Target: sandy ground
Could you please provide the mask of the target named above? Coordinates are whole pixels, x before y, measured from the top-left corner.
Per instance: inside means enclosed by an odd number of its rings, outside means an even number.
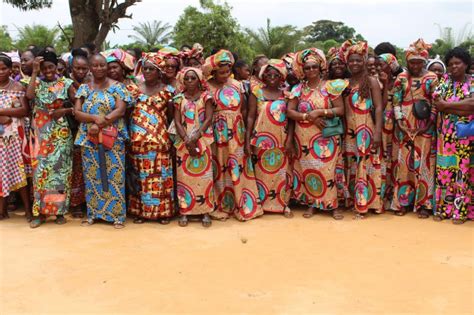
[[[13,214],[11,219],[0,223],[1,252],[0,314],[90,314],[94,313],[163,314],[187,313],[212,314],[245,313],[249,314],[380,313],[470,314],[474,312],[473,287],[474,221],[458,227],[446,221],[440,223],[430,220],[419,220],[413,215],[398,217],[389,214],[371,217],[363,221],[354,221],[348,213],[343,221],[335,221],[327,215],[318,215],[310,219],[303,219],[299,210],[292,220],[272,214],[245,224],[236,221],[216,222],[207,231],[198,223],[192,223],[185,229],[173,222],[167,226],[151,223],[136,225],[130,222],[124,230],[115,230],[107,223],[82,228],[79,220],[70,219],[67,225],[59,226],[50,221],[36,230],[30,229],[21,215]]]

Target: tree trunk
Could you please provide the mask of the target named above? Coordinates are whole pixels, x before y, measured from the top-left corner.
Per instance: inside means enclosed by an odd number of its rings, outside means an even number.
[[[99,31],[100,23],[100,19],[99,14],[101,9],[99,5],[103,1],[97,0],[69,0],[70,11],[74,33],[73,44],[73,48],[77,48],[86,43],[94,43]]]

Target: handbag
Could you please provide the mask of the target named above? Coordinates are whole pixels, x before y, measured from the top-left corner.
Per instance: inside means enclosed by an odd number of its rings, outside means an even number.
[[[431,105],[428,101],[423,99],[419,100],[415,100],[413,96],[412,89],[412,84],[411,77],[409,81],[411,98],[415,101],[412,108],[412,112],[414,117],[418,120],[425,120],[429,118],[430,118],[431,112]]]
[[[456,125],[456,134],[458,138],[465,138],[474,136],[474,120],[471,121],[466,123],[464,122],[458,122],[454,125]]]
[[[112,125],[107,127],[100,130],[102,134],[102,145],[103,145],[105,149],[109,150],[113,148],[116,138],[117,140],[118,134],[118,129]],[[99,137],[97,133],[97,135],[93,135],[89,134],[88,136],[90,141],[95,144],[99,144]]]
[[[336,116],[330,119],[325,119],[325,126],[322,131],[322,134],[325,138],[344,134],[344,129],[341,118]]]

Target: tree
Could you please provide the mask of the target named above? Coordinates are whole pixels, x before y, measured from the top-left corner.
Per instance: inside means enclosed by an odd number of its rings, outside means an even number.
[[[1,25],[3,26],[0,26],[0,51],[8,51],[12,50],[13,47],[12,40],[9,33],[8,34],[7,28],[5,25]]]
[[[325,41],[331,39],[337,42],[341,43],[346,40],[353,38],[357,40],[364,40],[361,34],[357,34],[354,28],[347,26],[342,22],[338,22],[329,20],[319,20],[304,28],[307,35],[307,40],[312,42],[321,41]]]
[[[25,50],[29,45],[35,45],[40,47],[44,47],[50,45],[55,47],[59,30],[55,27],[51,29],[45,26],[41,25],[34,25],[28,25],[22,28],[17,28],[19,33],[19,40],[15,44],[16,47],[21,50]]]
[[[74,35],[73,30],[73,26],[70,24],[63,27],[58,22],[58,27],[60,31],[60,33],[56,44],[55,47],[58,53],[61,53],[66,52],[71,50],[72,46],[72,42]]]
[[[288,25],[272,27],[270,24],[270,19],[267,19],[267,24],[265,28],[259,28],[256,32],[247,28],[246,31],[249,36],[251,45],[257,54],[264,54],[270,58],[279,58],[286,53],[295,51],[301,37],[301,32],[294,26]]]
[[[226,2],[222,5],[215,4],[212,0],[200,0],[201,11],[192,6],[188,6],[178,20],[174,28],[174,42],[176,46],[180,46],[184,44],[192,45],[193,43],[198,42],[203,45],[206,53],[210,53],[211,49],[216,49],[225,48],[238,53],[241,58],[249,60],[254,57],[254,53],[248,44],[245,35],[240,31],[240,27],[236,20],[231,14],[231,8]]]
[[[124,0],[119,3],[119,0],[90,0],[86,1],[80,0],[69,0],[70,13],[71,17],[74,34],[73,43],[73,47],[78,47],[85,43],[94,43],[100,48],[110,30],[113,30],[118,27],[117,23],[120,18],[130,18],[133,16],[125,14],[128,8],[141,0]],[[3,0],[3,1],[23,10],[33,10],[50,7],[52,4],[52,0]]]
[[[456,36],[451,27],[442,27],[438,24],[436,24],[439,29],[439,34],[440,38],[436,39],[432,46],[430,52],[432,56],[438,55],[442,57],[446,55],[448,51],[457,46],[462,46],[469,50],[474,42],[474,37],[472,34],[471,23],[466,23],[463,28],[458,31]]]
[[[148,50],[155,46],[167,44],[170,40],[171,35],[169,31],[172,27],[167,23],[163,25],[161,21],[156,21],[156,20],[151,23],[149,22],[144,23],[140,23],[132,28],[137,35],[129,35],[128,37],[135,40],[135,43],[142,47],[146,47]]]

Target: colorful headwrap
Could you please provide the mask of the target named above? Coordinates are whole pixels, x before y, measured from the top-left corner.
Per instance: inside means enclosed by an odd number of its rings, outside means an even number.
[[[395,73],[400,67],[399,63],[398,63],[397,59],[394,55],[389,53],[387,53],[380,55],[378,58],[386,63],[390,66],[392,73]]]
[[[443,69],[443,73],[446,73],[447,70],[445,65],[442,60],[441,60],[439,55],[437,55],[434,59],[430,59],[428,60],[428,64],[426,66],[427,71],[430,67],[432,65],[437,63],[441,65]]]
[[[191,59],[193,58],[197,60],[198,60],[202,65],[204,61],[203,58],[203,51],[204,49],[202,45],[198,43],[195,43],[192,48],[192,49],[182,52],[184,60],[185,59]]]
[[[355,42],[354,40],[350,39],[351,40],[346,40],[342,45],[340,49],[344,57],[344,60],[347,62],[350,55],[355,54],[361,55],[362,56],[366,59],[368,52],[368,46],[367,42],[363,41]]]
[[[177,49],[173,47],[169,46],[165,46],[158,51],[158,54],[164,59],[174,59],[179,63],[177,64],[181,65],[181,52]]]
[[[14,63],[21,63],[20,57],[18,51],[13,51],[5,53],[5,54],[11,58],[13,64]]]
[[[176,78],[177,82],[177,90],[180,92],[184,92],[185,88],[184,81],[184,79],[187,73],[191,71],[195,72],[201,84],[201,89],[206,91],[207,87],[207,82],[204,77],[202,70],[199,69],[194,67],[186,67],[181,70],[178,73]]]
[[[430,44],[425,43],[423,39],[420,38],[409,46],[405,53],[407,61],[408,60],[412,60],[416,59],[420,60],[427,61],[429,54],[428,50],[432,47]]]
[[[326,60],[324,53],[320,49],[314,48],[310,48],[297,52],[295,58],[293,62],[293,70],[298,79],[302,80],[304,77],[303,67],[306,62],[310,61],[314,61],[320,65],[321,69],[325,69],[327,65]]]
[[[331,47],[328,52],[327,55],[327,61],[329,65],[335,60],[337,59],[344,63],[346,62],[344,58],[344,55],[340,47]]]
[[[287,70],[285,62],[281,59],[270,59],[267,64],[263,65],[258,76],[259,80],[263,80],[263,75],[268,68],[273,68],[277,70],[280,74],[282,76],[282,80],[285,80],[287,75]]]
[[[116,62],[117,62],[124,68],[129,71],[133,71],[133,70],[135,66],[135,59],[132,55],[121,49],[116,48],[118,49],[110,49],[100,53],[106,58],[107,63]]]
[[[293,64],[296,54],[294,53],[288,53],[284,55],[283,55],[281,59],[286,63],[287,67],[291,68]]]
[[[211,75],[212,71],[217,70],[220,66],[224,64],[228,64],[231,66],[233,65],[235,61],[233,56],[231,52],[223,49],[212,55],[207,58],[206,59],[202,69],[203,70],[203,74],[207,77]]]
[[[155,52],[150,52],[152,53],[143,53],[142,55],[141,62],[142,68],[146,62],[148,62],[152,64],[158,69],[161,71],[164,68],[165,62],[163,58],[160,54]]]

